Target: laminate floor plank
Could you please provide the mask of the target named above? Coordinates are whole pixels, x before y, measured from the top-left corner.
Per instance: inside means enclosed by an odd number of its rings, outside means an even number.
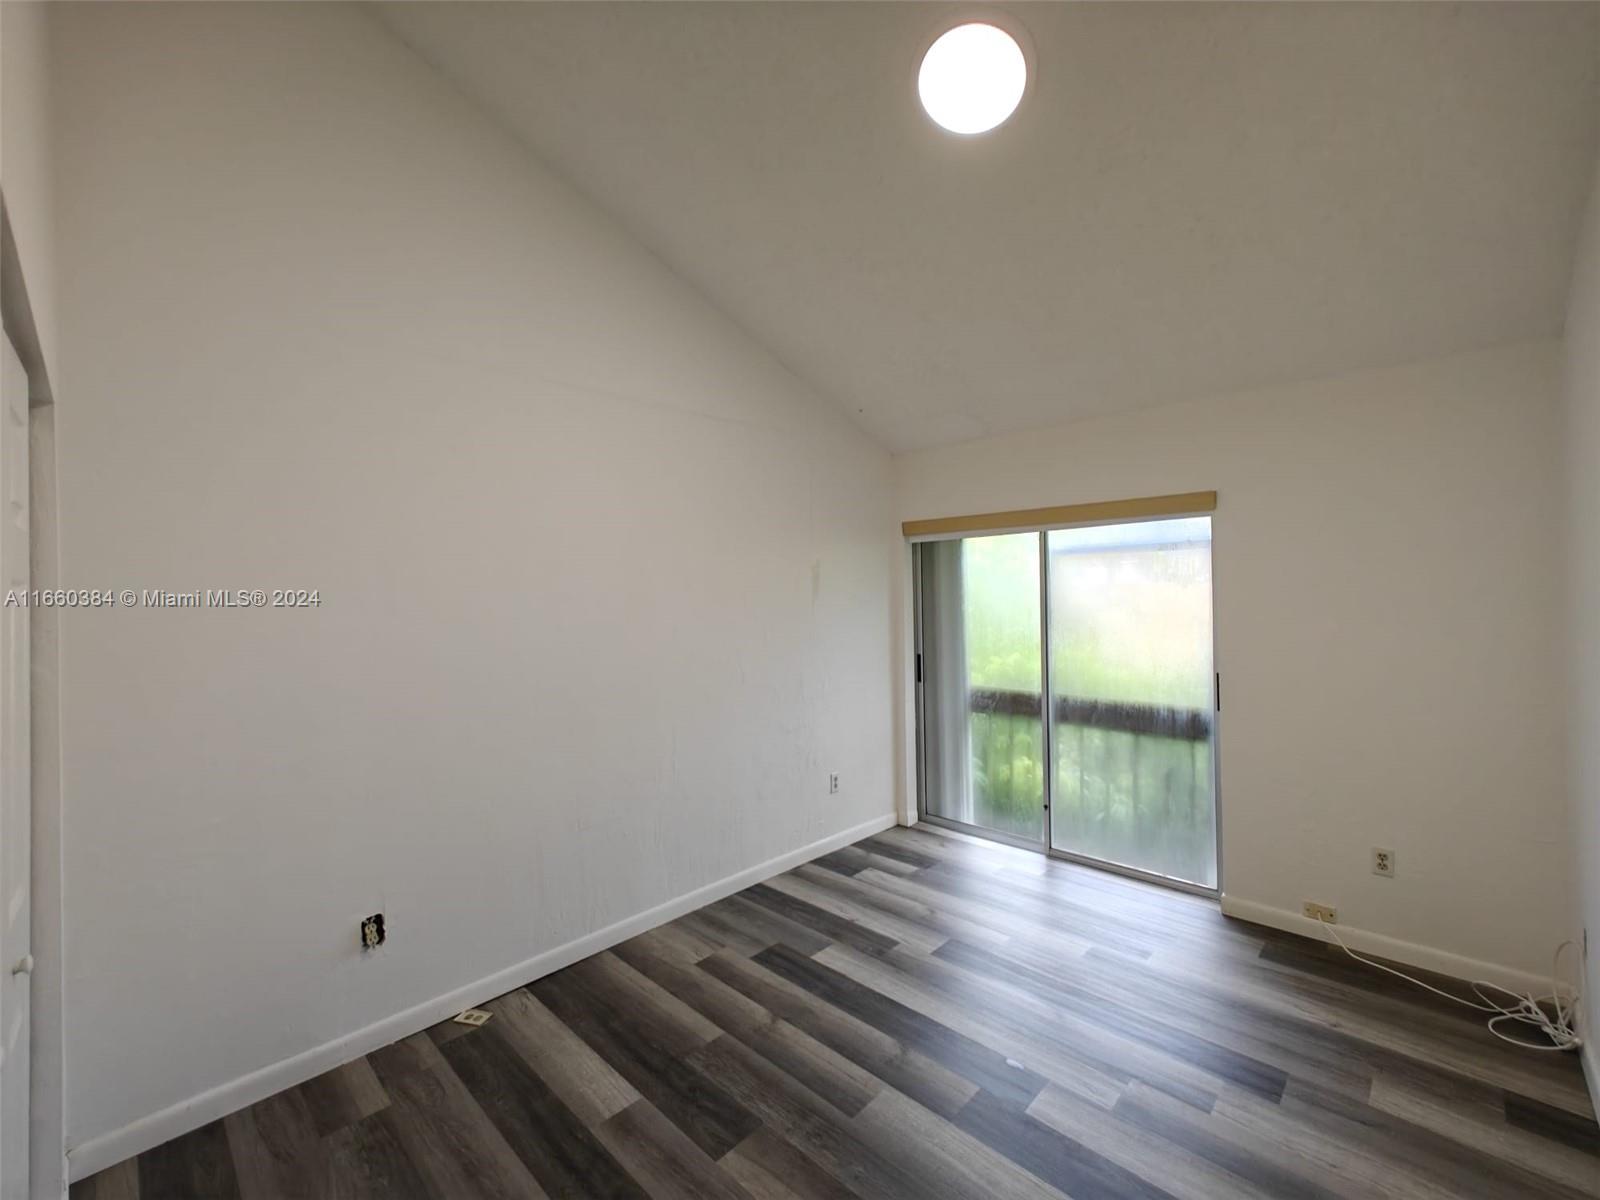
[[[203,1126],[140,1156],[138,1173],[140,1200],[175,1200],[196,1196],[227,1200],[240,1196],[236,1170],[223,1122],[219,1120]]]
[[[950,936],[959,937],[976,944],[1004,944],[1010,940],[1010,934],[900,895],[871,881],[823,870],[812,864],[804,864],[779,880],[793,877],[832,893],[867,911],[885,915],[917,929],[922,937],[934,941],[925,949],[931,949]],[[897,940],[915,943],[917,939],[901,937]]]
[[[1221,1083],[1219,1077],[1125,1029],[1110,1028],[1092,1006],[1070,1008],[1004,978],[986,976],[935,955],[921,957],[898,952],[884,957],[883,963],[896,971],[896,978],[880,980],[879,986],[897,991],[893,984],[910,978],[923,996],[929,987],[992,1022],[1001,1023],[1019,1042],[1013,1056],[1024,1063],[1035,1064],[1053,1079],[1093,1100],[1098,1098],[1112,1085],[1139,1079],[1198,1108],[1209,1112]],[[838,963],[844,954],[836,947],[818,956]]]
[[[1197,1154],[1179,1142],[1162,1137],[1117,1116],[1114,1112],[1052,1083],[1028,1107],[1027,1114],[1083,1146],[1092,1146],[1098,1153],[1181,1200],[1274,1200],[1274,1193]]]
[[[869,950],[881,950],[893,947],[897,943],[895,939],[812,902],[764,883],[753,886],[741,894],[762,907],[814,932],[823,937],[825,944],[841,942]],[[803,952],[812,953],[817,947],[812,947]]]
[[[865,1106],[882,1088],[878,1080],[867,1070],[844,1057],[709,973],[673,964],[638,947],[618,947],[618,953],[648,977],[692,1006],[720,1027],[842,1111],[853,1113]]]
[[[615,1004],[604,987],[594,987],[569,970],[534,983],[533,993],[647,1099],[684,1130],[711,1158],[719,1158],[753,1131],[759,1122],[722,1088],[688,1064],[697,1045],[669,1046],[656,1039],[663,1022]]]
[[[829,1004],[754,961],[734,955],[720,953],[697,964],[701,970],[711,973],[770,1009],[812,1037],[944,1116],[954,1115],[977,1090],[977,1085],[924,1053],[856,1017]]]
[[[305,1200],[324,1194],[330,1187],[328,1152],[309,1107],[299,1089],[289,1089],[222,1119],[243,1200]]]
[[[1225,918],[1211,901],[934,827],[892,828],[736,893],[482,1004],[493,1016],[481,1029],[442,1022],[72,1184],[70,1200],[368,1200],[537,1200],[541,1197],[712,1200],[1600,1200],[1600,1131],[1576,1055],[1523,1050],[1492,1037],[1476,1015],[1348,958],[1332,945]]]
[[[1102,999],[1066,981],[1066,973],[1049,972],[979,948],[948,942],[934,954],[979,973],[1009,979],[1035,995],[1078,1011],[1081,1016],[1097,1017],[1111,1030],[1133,1040],[1140,1040],[1218,1077],[1259,1093],[1272,1101],[1280,1098],[1288,1077],[1283,1070],[1167,1023],[1151,1020],[1124,1007],[1108,1004]]]
[[[700,941],[744,956],[756,953],[778,940],[778,936],[764,936],[728,914],[726,910],[716,913],[708,907],[691,912],[660,928],[679,930]]]
[[[485,1200],[543,1200],[546,1194],[442,1055],[434,1042],[422,1033],[397,1044],[412,1049],[413,1055],[397,1055],[392,1045],[367,1056],[391,1100],[383,1114],[434,1194],[481,1197]]]
[[[339,1129],[328,1138],[328,1195],[338,1200],[424,1200],[432,1194],[427,1182],[412,1162],[385,1111],[380,1111]],[[207,1196],[211,1193],[200,1192],[194,1195]]]
[[[926,1015],[785,946],[777,945],[762,952],[755,960],[831,1004],[854,1015],[904,1044],[915,1048],[981,1088],[986,1088],[1024,1107],[1043,1086],[1047,1080],[998,1051],[943,1025]]]
[[[922,870],[938,865],[940,857],[928,855],[914,846],[902,846],[894,835],[897,831],[891,830],[864,840],[857,845],[875,855],[895,861],[913,869]]]
[[[362,1058],[342,1065],[298,1086],[322,1134],[328,1135],[371,1116],[386,1106],[389,1101],[366,1059]]]
[[[713,930],[720,929],[728,934],[725,944],[747,955],[753,955],[770,945],[782,942],[809,954],[826,947],[832,940],[829,936],[803,923],[797,921],[772,906],[757,903],[744,893],[738,893],[702,910],[697,915],[711,922]]]
[[[648,1102],[641,1099],[608,1120],[595,1131],[599,1138],[651,1196],[675,1200],[751,1200],[750,1193]]]
[[[512,1053],[518,1054],[587,1125],[596,1126],[640,1099],[638,1091],[565,1024],[523,987],[491,1002],[488,1007],[495,1015],[484,1033],[503,1042]]]
[[[1307,1200],[1358,1200],[1365,1196],[1384,1194],[1362,1179],[1346,1180],[1337,1163],[1324,1162],[1291,1141],[1278,1142],[1248,1126],[1221,1121],[1212,1113],[1204,1113],[1144,1084],[1132,1085],[1113,1110],[1114,1117],[1164,1142],[1187,1151],[1275,1197],[1303,1197]]]
[[[1060,964],[1008,947],[1001,956],[1033,967],[1062,982],[1049,990],[1066,1007],[1085,1014],[1096,1012],[1115,1015],[1107,1027],[1135,1037],[1142,1028],[1162,1033],[1150,1041],[1198,1065],[1215,1071],[1219,1078],[1236,1080],[1234,1054],[1272,1073],[1262,1079],[1269,1092],[1281,1092],[1282,1079],[1292,1074],[1359,1096],[1366,1096],[1375,1067],[1396,1057],[1351,1037],[1333,1023],[1320,1028],[1268,1006],[1258,1005],[1253,997],[1200,980],[1177,981],[1146,963],[1091,954],[1071,965],[1069,981],[1060,970]],[[1192,1039],[1199,1039],[1206,1049],[1199,1055],[1192,1053]]]
[[[1475,1094],[1468,1088],[1430,1086],[1418,1082],[1414,1074],[1402,1076],[1380,1071],[1374,1081],[1368,1103],[1374,1108],[1463,1145],[1490,1152],[1496,1157],[1580,1191],[1591,1188],[1600,1172],[1600,1156],[1593,1150],[1550,1139],[1542,1131],[1526,1128],[1510,1116],[1504,1093],[1488,1095]],[[1493,1089],[1483,1088],[1482,1093],[1493,1093]]]
[[[1036,932],[1059,928],[1070,930],[1074,937],[1093,946],[1138,958],[1147,958],[1163,943],[1157,926],[1136,920],[1118,918],[1086,905],[1019,886],[1009,879],[973,876],[955,868],[943,866],[919,873],[916,882],[944,893],[947,906],[958,912],[966,904],[982,905],[1008,915],[1013,928]]]
[[[1192,1010],[1205,1012],[1204,997],[1211,996],[1224,1009],[1238,1010],[1234,1022],[1253,1013],[1258,1035],[1269,1025],[1281,1042],[1303,1058],[1315,1058],[1344,1071],[1443,1069],[1464,1087],[1502,1087],[1588,1118],[1593,1111],[1580,1071],[1574,1071],[1570,1056],[1527,1052],[1485,1036],[1483,1024],[1475,1017],[1463,1023],[1452,1010],[1410,1006],[1402,994],[1366,993],[1320,976],[1290,972],[1259,962],[1247,967],[1217,969],[1202,956],[1189,956],[1180,962],[1159,958],[1140,965],[1143,971],[1158,973],[1193,1000]],[[1127,978],[1127,991],[1142,994],[1152,990]]]
[[[764,1125],[721,1160],[724,1170],[741,1183],[755,1200],[861,1200],[860,1196],[772,1131],[768,1126]]]
[[[1037,1173],[978,1136],[960,1121],[946,1122],[892,1089],[881,1094],[852,1120],[852,1127],[884,1155],[897,1161],[907,1172],[927,1178],[957,1182],[964,1193],[982,1197],[999,1195],[1024,1200],[1064,1200],[1066,1194],[1042,1173]],[[986,1093],[980,1091],[962,1112],[981,1102]]]
[[[843,920],[886,938],[891,943],[901,943],[929,953],[946,940],[949,935],[940,933],[926,925],[899,917],[878,907],[862,903],[860,898],[843,889],[830,886],[826,879],[818,882],[797,871],[774,878],[763,886],[832,914]]]
[[[762,1005],[708,972],[698,969],[698,964],[682,964],[663,957],[648,944],[636,939],[615,948],[613,952],[631,967],[698,1013],[720,1032],[740,1034],[770,1025],[781,1019]]]
[[[1093,943],[1072,933],[1068,927],[1053,924],[1047,927],[1039,927],[1020,922],[1003,908],[978,901],[953,901],[948,894],[922,881],[920,874],[906,875],[887,874],[871,868],[854,877],[857,881],[891,896],[919,903],[940,914],[956,914],[954,918],[987,931],[968,940],[976,944],[1003,944],[1017,938],[1032,940],[1065,957],[1081,955],[1093,949]]]
[[[1479,1145],[1468,1146],[1381,1110],[1315,1086],[1293,1081],[1274,1117],[1310,1124],[1367,1155],[1387,1161],[1405,1160],[1415,1172],[1460,1197],[1487,1200],[1507,1196],[1577,1200],[1581,1194],[1557,1181],[1537,1175]],[[1263,1110],[1252,1098],[1244,1101],[1253,1111]],[[1231,1103],[1226,1097],[1218,1105]]]
[[[955,1119],[958,1128],[992,1147],[1038,1177],[1049,1181],[1070,1196],[1100,1196],[1106,1200],[1173,1200],[1172,1195],[1154,1183],[1044,1123],[985,1092],[979,1092]]]
[[[1146,1014],[1197,1036],[1204,1036],[1234,1051],[1265,1061],[1291,1074],[1315,1078],[1328,1085],[1364,1094],[1375,1068],[1395,1061],[1397,1056],[1350,1033],[1347,1026],[1359,1016],[1326,1007],[1326,1022],[1306,1021],[1311,1003],[1276,1004],[1258,988],[1172,972],[1157,961],[1132,962],[1090,953],[1074,972],[1075,981],[1086,992],[1137,1013]]]
[[[702,1048],[695,1055],[698,1065],[721,1080],[774,1131],[839,1182],[861,1197],[881,1197],[885,1200],[963,1200],[972,1194],[953,1179],[927,1176],[923,1171],[909,1170],[852,1129],[850,1119],[735,1040],[724,1037]]]
[[[1535,1099],[1507,1092],[1503,1097],[1503,1109],[1508,1123],[1578,1149],[1592,1156],[1600,1156],[1600,1129],[1594,1121],[1579,1117],[1570,1110],[1543,1103]]]
[[[494,1044],[476,1039],[458,1039],[441,1050],[515,1153],[553,1200],[580,1200],[591,1196],[635,1200],[648,1195],[593,1133],[517,1055],[496,1052]]]
[[[930,961],[905,951],[878,958],[862,955],[847,947],[835,946],[815,956],[817,961],[941,1023],[963,1035],[1003,1053],[1010,1060],[1030,1065],[1047,1079],[1070,1081],[1070,1086],[1109,1108],[1116,1102],[1132,1073],[1119,1069],[1114,1071],[1080,1053],[1079,1046],[1064,1045],[1055,1037],[1061,1023],[1053,1017],[1047,1021],[1012,996],[976,997],[971,990],[961,989],[958,999],[930,984],[918,968]]]
[[[139,1200],[139,1158],[129,1158],[87,1178],[72,1184],[69,1191],[70,1200]]]
[[[852,847],[846,847],[820,856],[812,861],[810,865],[846,876],[853,876],[868,865],[869,858],[864,852]]]
[[[632,946],[645,948],[659,957],[691,965],[720,950],[724,944],[695,935],[682,921],[657,927],[620,944],[618,950]]]

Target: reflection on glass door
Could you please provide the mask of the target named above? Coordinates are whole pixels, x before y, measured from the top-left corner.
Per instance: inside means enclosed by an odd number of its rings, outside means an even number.
[[[921,811],[932,818],[1210,889],[1217,887],[1210,518],[1196,517],[934,541],[917,545],[918,656]]]
[[[1040,560],[1038,534],[1024,533],[929,543],[919,546],[924,811],[930,815],[1033,842],[1044,842],[1044,743],[1041,683]]]
[[[1051,843],[1054,848],[1211,888],[1217,881],[1212,755],[1213,697],[1210,518],[1189,518],[1048,532],[1051,703],[1053,761]]]

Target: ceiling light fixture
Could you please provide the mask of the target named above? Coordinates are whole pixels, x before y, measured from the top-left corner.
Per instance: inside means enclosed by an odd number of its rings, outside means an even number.
[[[1016,110],[1027,84],[1027,63],[1015,38],[994,25],[978,22],[956,26],[938,37],[924,56],[918,78],[918,93],[924,109],[937,124],[950,132],[967,135],[982,133],[999,126]]]

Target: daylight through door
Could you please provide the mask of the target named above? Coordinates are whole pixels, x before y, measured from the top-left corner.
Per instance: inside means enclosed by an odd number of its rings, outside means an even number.
[[[916,546],[919,811],[930,820],[1208,890],[1217,887],[1216,701],[1212,646],[1211,518],[1182,518],[925,541]]]

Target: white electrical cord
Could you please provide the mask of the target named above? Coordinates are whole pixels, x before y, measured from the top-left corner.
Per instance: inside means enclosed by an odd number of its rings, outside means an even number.
[[[1578,1002],[1575,993],[1571,1005],[1563,1005],[1558,979],[1561,955],[1574,942],[1564,940],[1556,949],[1552,965],[1551,994],[1544,999],[1556,1010],[1553,1019],[1533,994],[1522,995],[1502,986],[1484,981],[1474,981],[1470,985],[1478,999],[1474,1001],[1450,993],[1357,953],[1348,946],[1331,923],[1322,920],[1322,925],[1337,945],[1356,961],[1390,974],[1458,1004],[1492,1015],[1487,1022],[1487,1028],[1497,1038],[1526,1049],[1542,1051],[1574,1051],[1583,1044],[1573,1024]],[[1543,1045],[1501,1032],[1499,1026],[1504,1023],[1524,1024],[1539,1029],[1552,1044]],[[1510,1007],[1497,1002],[1484,992],[1487,988],[1515,998],[1516,1003]]]

